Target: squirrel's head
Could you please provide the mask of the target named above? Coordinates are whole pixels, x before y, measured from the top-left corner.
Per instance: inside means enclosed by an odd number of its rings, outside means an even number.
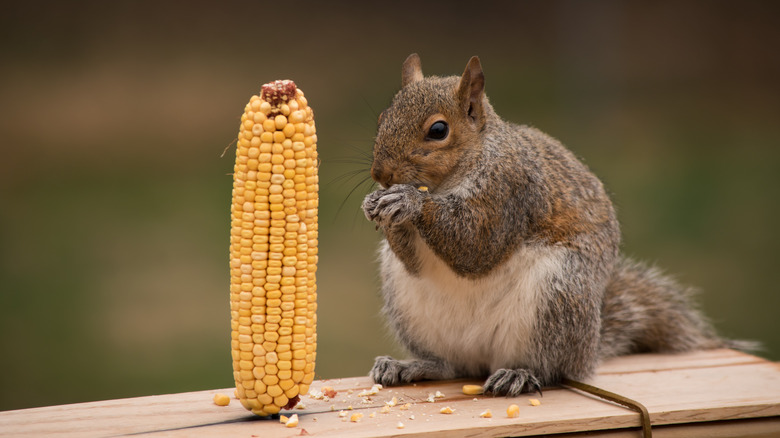
[[[475,56],[471,58],[462,76],[442,77],[431,76],[423,77],[420,59],[417,54],[411,54],[404,63],[402,70],[402,88],[395,96],[390,105],[379,117],[377,134],[373,152],[372,178],[386,188],[395,184],[411,184],[428,187],[431,192],[443,184],[461,162],[464,155],[479,149],[481,143],[479,136],[485,125],[487,104],[484,94],[484,77],[479,59]]]

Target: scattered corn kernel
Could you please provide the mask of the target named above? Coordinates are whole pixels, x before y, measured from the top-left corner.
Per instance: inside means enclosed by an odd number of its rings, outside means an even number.
[[[402,422],[398,422],[396,426],[397,429],[403,429],[405,427],[403,423]]]
[[[410,402],[405,404],[399,407],[399,410],[408,410],[411,406]]]
[[[479,416],[482,418],[492,418],[492,414],[490,410],[488,409],[487,409],[481,413],[480,414]]]
[[[445,396],[444,394],[439,391],[436,391],[435,395],[433,396],[436,398],[444,398]]]
[[[538,406],[542,404],[541,403],[540,400],[536,399],[529,399],[529,401],[530,405],[534,406]]]
[[[385,414],[390,412],[391,411],[390,406],[386,405],[380,409],[380,413],[381,413]]]
[[[279,420],[280,418],[280,423],[285,424],[288,422],[289,419],[290,418],[284,415],[280,415]]]
[[[352,422],[359,422],[362,418],[364,414],[362,413],[355,413],[351,415],[350,420]]]
[[[447,406],[448,407],[441,408],[440,411],[441,414],[451,414],[455,411],[453,409]]]
[[[219,393],[214,395],[213,400],[214,403],[219,406],[228,406],[230,402],[230,397],[224,394]]]
[[[514,418],[519,417],[520,410],[519,406],[515,404],[511,404],[507,409],[507,416],[510,418]]]
[[[427,186],[421,186],[419,187],[418,188],[419,191],[427,192],[429,190]]]
[[[463,385],[462,390],[463,394],[470,395],[474,395],[483,394],[484,391],[482,386],[478,385],[468,384],[467,385]]]
[[[297,427],[299,421],[298,414],[294,414],[286,421],[285,426],[289,428]]]
[[[398,401],[396,397],[394,397],[389,401],[385,402],[386,405],[390,407],[393,407],[397,405]]]

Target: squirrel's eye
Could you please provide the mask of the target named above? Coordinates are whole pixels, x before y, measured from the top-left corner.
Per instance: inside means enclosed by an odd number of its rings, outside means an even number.
[[[448,126],[446,122],[442,121],[437,121],[431,125],[425,139],[436,140],[441,140],[447,137],[448,133]]]

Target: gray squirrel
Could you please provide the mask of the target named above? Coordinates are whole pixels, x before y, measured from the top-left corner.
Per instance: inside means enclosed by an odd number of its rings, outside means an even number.
[[[486,378],[484,389],[488,394],[512,396],[560,383],[562,379],[586,379],[602,359],[637,352],[678,352],[734,346],[748,348],[748,344],[721,339],[692,303],[691,292],[657,270],[626,258],[619,253],[621,234],[613,205],[600,180],[561,143],[536,129],[503,121],[495,112],[484,93],[484,75],[478,57],[472,57],[461,77],[423,77],[419,56],[411,54],[402,65],[402,87],[379,117],[370,176],[382,187],[365,197],[361,208],[385,235],[380,250],[383,312],[396,336],[412,357],[403,361],[386,356],[377,357],[370,374],[375,382],[390,386],[416,381],[461,378]]]

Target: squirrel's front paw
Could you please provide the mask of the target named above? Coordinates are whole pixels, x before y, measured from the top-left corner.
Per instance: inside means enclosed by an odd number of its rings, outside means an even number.
[[[499,369],[488,378],[484,385],[484,392],[496,395],[505,395],[511,397],[527,392],[537,392],[541,393],[541,386],[538,380],[529,370],[523,369]]]
[[[369,220],[374,221],[379,225],[385,227],[390,225],[408,222],[419,216],[422,208],[423,196],[422,192],[410,185],[402,184],[392,185],[389,189],[384,189],[378,190],[366,196],[363,202],[362,206],[364,213]]]

